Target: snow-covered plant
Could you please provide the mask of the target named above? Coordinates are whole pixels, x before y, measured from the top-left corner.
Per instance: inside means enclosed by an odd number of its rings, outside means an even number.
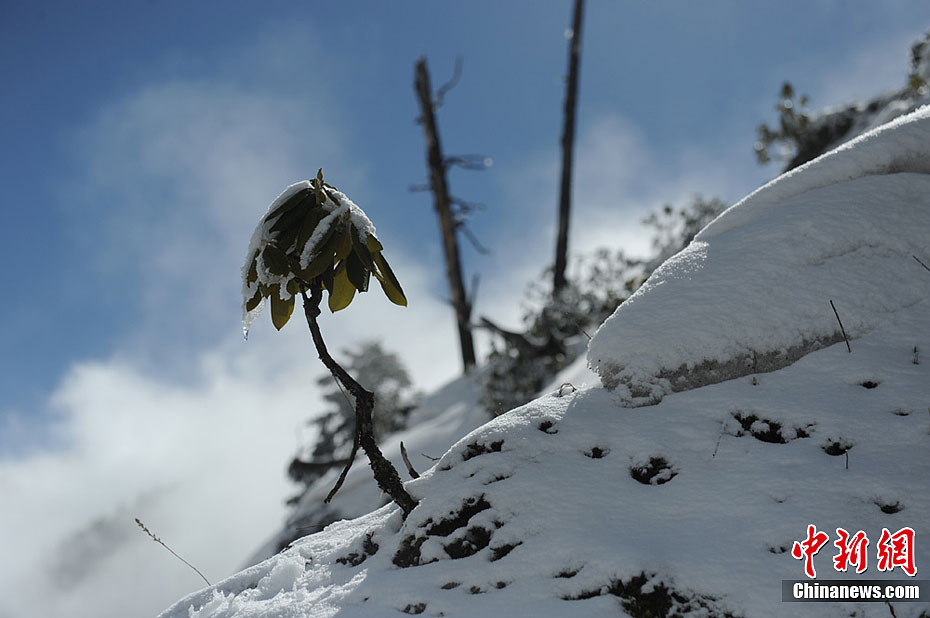
[[[318,283],[329,292],[328,306],[333,313],[345,308],[352,302],[356,292],[367,292],[371,274],[378,280],[386,296],[395,304],[406,306],[407,301],[400,284],[382,253],[383,248],[377,237],[375,228],[365,213],[344,194],[324,181],[321,169],[316,178],[291,185],[273,202],[253,234],[243,272],[243,316],[245,330],[265,306],[265,299],[270,299],[272,324],[279,330],[287,323],[293,311],[296,295]]]
[[[353,446],[342,473],[325,501],[330,501],[343,483],[359,447],[364,449],[379,487],[399,505],[406,516],[416,505],[416,501],[406,492],[395,468],[382,454],[375,440],[372,416],[375,402],[374,394],[366,389],[332,358],[327,349],[317,320],[324,288],[329,294],[328,304],[331,311],[336,312],[348,306],[357,292],[367,291],[371,274],[377,278],[388,298],[396,304],[406,306],[407,301],[399,282],[382,254],[383,249],[375,234],[375,228],[365,213],[344,194],[324,181],[321,168],[316,178],[291,185],[271,204],[252,235],[243,274],[243,323],[244,333],[269,298],[273,324],[279,331],[288,321],[293,311],[296,296],[301,295],[306,320],[315,346],[321,360],[333,376],[354,397],[355,423]]]

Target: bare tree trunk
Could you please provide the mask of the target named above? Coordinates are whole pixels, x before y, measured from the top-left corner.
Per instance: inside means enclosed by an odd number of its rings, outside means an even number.
[[[446,263],[447,278],[449,282],[451,299],[457,321],[464,372],[468,373],[475,366],[475,354],[470,323],[471,303],[465,291],[456,233],[456,225],[451,208],[452,204],[446,176],[446,164],[443,156],[434,114],[433,97],[425,58],[421,57],[416,63],[415,82],[415,89],[421,109],[420,121],[423,126],[427,149],[427,163],[429,171],[430,185],[434,198],[434,206],[438,216]]]
[[[562,169],[559,211],[559,219],[553,282],[553,295],[557,296],[565,286],[567,282],[565,274],[567,263],[569,222],[571,205],[571,189],[576,110],[581,39],[581,31],[583,20],[583,0],[575,0],[574,5],[573,22],[569,50],[569,70],[567,82],[567,89],[564,107],[564,126],[561,140],[562,154]]]

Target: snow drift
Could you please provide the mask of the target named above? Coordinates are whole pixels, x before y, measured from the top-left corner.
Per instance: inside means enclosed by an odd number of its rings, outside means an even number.
[[[898,311],[927,297],[920,267],[912,256],[927,255],[930,242],[930,107],[925,107],[863,136],[767,184],[722,214],[696,237],[691,245],[662,265],[636,294],[625,303],[597,331],[589,347],[588,360],[607,388],[616,390],[626,405],[653,404],[666,394],[753,373],[766,372],[786,366],[807,353],[842,340],[841,329],[829,301],[833,300],[848,335],[855,338],[880,326]]]

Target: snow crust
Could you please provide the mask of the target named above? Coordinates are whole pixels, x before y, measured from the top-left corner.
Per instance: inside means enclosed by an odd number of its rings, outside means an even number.
[[[696,236],[692,244],[662,265],[633,297],[623,304],[596,332],[589,347],[588,360],[607,388],[614,389],[626,405],[651,405],[671,392],[783,367],[811,351],[842,340],[841,329],[829,301],[833,301],[848,336],[855,339],[889,321],[895,313],[926,298],[926,289],[920,285],[921,268],[912,256],[930,256],[930,107],[925,107],[858,138],[762,187],[721,215]]]

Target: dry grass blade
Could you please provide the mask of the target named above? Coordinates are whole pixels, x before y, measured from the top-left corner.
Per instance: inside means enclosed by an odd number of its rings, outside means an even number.
[[[204,576],[202,572],[195,567],[179,555],[160,539],[149,530],[139,518],[135,518],[135,521],[140,528],[154,541],[161,545],[177,558],[194,571],[205,581],[208,586],[213,584]]]
[[[913,259],[914,259],[925,269],[929,271],[930,271],[930,267],[929,267],[916,256],[912,254]]]
[[[849,341],[844,328],[837,311],[835,306],[832,300],[830,300],[830,304],[832,308],[840,327],[845,341],[847,346],[848,352],[851,353],[851,349]]]

